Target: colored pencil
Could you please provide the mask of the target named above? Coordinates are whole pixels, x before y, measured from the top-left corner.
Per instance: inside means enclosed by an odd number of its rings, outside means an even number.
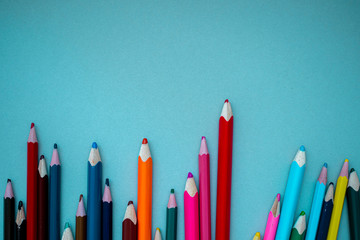
[[[151,156],[149,147],[148,142],[145,137],[142,142],[138,159],[138,238],[142,240],[151,240],[152,235],[151,231],[152,211],[152,168],[153,162]]]
[[[81,193],[80,197],[76,214],[76,224],[75,239],[78,240],[86,240],[86,234],[87,222],[87,218],[85,209],[84,204],[83,196]]]
[[[159,228],[156,228],[154,239],[155,240],[161,240],[162,238],[161,237],[161,233]]]
[[[185,240],[198,240],[199,238],[199,202],[198,191],[195,182],[194,178],[191,172],[190,173],[189,171],[188,176],[186,183],[184,194],[184,209],[185,231]]]
[[[48,240],[48,216],[49,218],[48,211],[48,178],[46,162],[46,161],[43,154],[40,158],[38,170],[38,226],[37,224],[38,230],[38,240]]]
[[[25,218],[25,213],[23,203],[22,201],[19,201],[18,208],[18,210],[15,223],[16,223],[16,240],[25,240],[27,239],[26,233],[27,235],[26,228],[27,222]]]
[[[291,232],[290,240],[303,240],[305,239],[306,227],[306,216],[304,211],[302,211],[295,224]]]
[[[331,216],[333,208],[334,185],[331,181],[330,182],[323,202],[322,207],[317,233],[316,240],[326,240],[328,232]]]
[[[66,223],[64,229],[63,235],[62,236],[62,240],[72,240],[74,239],[73,236],[69,223]]]
[[[299,197],[304,174],[306,165],[306,160],[305,147],[301,146],[297,152],[291,166],[288,178],[284,196],[283,201],[283,205],[281,210],[281,214],[276,235],[276,240],[288,240],[290,236],[291,231],[295,213]]]
[[[210,199],[210,165],[209,154],[206,142],[206,138],[202,137],[199,155],[198,157],[199,161],[199,187],[200,209],[200,233],[201,231],[200,240],[211,240],[211,213],[210,206],[211,208]]]
[[[218,155],[218,168],[217,185],[216,220],[216,239],[229,240],[230,238],[230,226],[231,192],[232,166],[232,159],[233,137],[233,115],[230,103],[227,99],[225,101],[219,121],[219,132]]]
[[[88,183],[87,192],[88,190],[87,199],[87,240],[99,240],[101,237],[101,194],[102,168],[102,164],[97,144],[93,142],[88,161]]]
[[[349,162],[347,158],[344,162],[344,163],[337,181],[334,199],[334,205],[331,217],[328,234],[327,236],[327,240],[336,240],[340,223],[343,207],[346,191],[348,183],[348,170]]]
[[[102,202],[102,240],[112,240],[112,221],[113,217],[112,200],[110,188],[109,183],[109,179],[107,178],[105,182],[105,186],[104,191]]]
[[[327,163],[325,163],[321,171],[318,179],[316,183],[315,190],[312,203],[307,231],[306,236],[306,240],[315,240],[317,232],[320,217],[323,201],[325,195],[327,179]]]
[[[53,150],[52,157],[50,165],[50,178],[49,211],[49,240],[60,240],[60,201],[61,197],[60,193],[61,185],[61,168],[57,146],[57,144],[54,144],[54,148]]]
[[[38,143],[34,124],[32,122],[30,132],[27,143],[27,202],[26,200],[27,208],[27,230],[26,234],[27,236],[27,240],[37,240],[37,178],[38,156]]]
[[[166,230],[166,240],[176,240],[177,236],[177,205],[175,197],[174,189],[171,189],[170,195],[167,207],[167,211]]]
[[[135,209],[132,201],[129,201],[126,210],[122,224],[122,240],[137,240],[137,219]]]
[[[15,211],[15,200],[11,181],[12,180],[8,179],[4,197],[4,240],[14,240],[14,235]]]
[[[261,237],[260,232],[258,232],[254,235],[253,240],[261,240]]]
[[[268,215],[268,219],[267,221],[266,228],[263,240],[274,240],[275,238],[279,220],[280,216],[280,211],[281,207],[280,206],[280,194],[277,194],[271,209]]]
[[[353,167],[350,171],[349,180],[349,181],[346,194],[347,195],[348,211],[349,220],[350,234],[350,238],[353,240],[360,240],[360,200],[359,189],[360,185],[358,176]]]

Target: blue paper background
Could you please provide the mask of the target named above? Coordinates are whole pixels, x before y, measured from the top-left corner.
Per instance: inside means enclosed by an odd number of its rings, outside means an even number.
[[[264,232],[267,215],[277,192],[283,193],[291,161],[298,147],[303,143],[307,149],[308,163],[301,195],[296,214],[303,210],[309,213],[315,183],[324,161],[329,163],[329,181],[335,181],[345,157],[350,158],[350,166],[360,170],[360,96],[360,3],[356,1],[339,2],[325,1],[298,2],[294,1],[144,1],[140,2],[110,1],[58,1],[1,1],[0,6],[0,153],[0,193],[4,193],[7,177],[12,179],[17,201],[26,199],[26,143],[31,122],[35,122],[39,141],[39,153],[44,154],[49,165],[54,141],[58,144],[62,168],[62,190],[61,222],[70,221],[74,233],[75,214],[80,193],[86,194],[87,175],[87,160],[92,142],[97,140],[103,162],[103,177],[109,177],[114,201],[114,237],[121,239],[121,223],[128,200],[137,201],[137,157],[142,138],[148,137],[154,163],[153,202],[153,233],[158,226],[165,232],[166,209],[170,188],[175,188],[179,209],[178,238],[184,240],[183,213],[183,191],[188,170],[192,171],[198,181],[197,156],[202,135],[206,135],[211,156],[211,182],[213,239],[215,226],[218,120],[224,99],[230,98],[235,116],[234,135],[231,239],[251,239],[256,231]],[[338,239],[349,239],[346,203]],[[0,227],[4,223],[1,208]]]

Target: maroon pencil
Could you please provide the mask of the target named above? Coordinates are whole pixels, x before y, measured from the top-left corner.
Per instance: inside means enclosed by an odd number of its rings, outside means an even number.
[[[134,206],[132,201],[129,201],[125,214],[124,219],[122,225],[123,226],[122,233],[122,240],[136,240],[138,239],[137,234],[137,219]]]
[[[47,240],[48,238],[48,179],[46,161],[44,157],[44,155],[43,154],[40,158],[38,169],[38,222],[37,226],[38,232],[38,240]]]

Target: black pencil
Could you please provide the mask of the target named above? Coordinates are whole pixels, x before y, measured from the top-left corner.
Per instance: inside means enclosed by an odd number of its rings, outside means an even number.
[[[26,224],[25,213],[23,203],[21,200],[18,205],[18,210],[16,220],[16,240],[26,240]]]
[[[14,239],[14,235],[15,211],[15,200],[12,187],[11,181],[12,180],[8,179],[4,197],[4,240],[12,240]]]

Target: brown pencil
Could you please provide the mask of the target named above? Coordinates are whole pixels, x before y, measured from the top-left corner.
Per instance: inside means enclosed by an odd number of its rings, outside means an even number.
[[[124,219],[122,225],[123,228],[122,233],[122,240],[137,240],[137,219],[135,209],[132,201],[129,201],[125,214]]]
[[[80,197],[78,207],[76,214],[76,224],[75,239],[78,240],[86,240],[87,232],[87,218],[85,209],[84,204],[83,196],[81,193]]]
[[[38,222],[37,226],[38,232],[38,240],[47,240],[48,238],[48,178],[46,162],[46,161],[43,154],[40,158],[38,169]]]

